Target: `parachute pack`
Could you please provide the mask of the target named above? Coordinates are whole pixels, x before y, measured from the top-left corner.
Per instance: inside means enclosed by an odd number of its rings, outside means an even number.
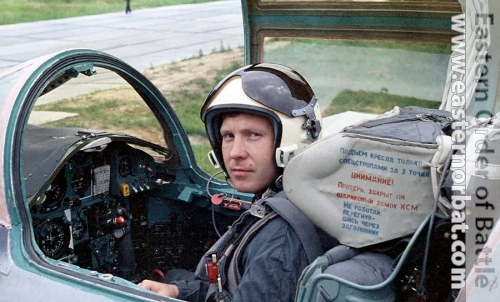
[[[444,165],[451,152],[451,139],[447,134],[452,122],[451,113],[444,111],[410,106],[403,108],[396,107],[391,111],[375,118],[369,115],[349,112],[330,117],[324,123],[326,136],[309,146],[291,160],[284,171],[283,182],[285,192],[290,201],[315,223],[330,235],[336,238],[344,245],[357,248],[372,245],[413,234],[433,210],[435,195],[439,191],[438,184]]]
[[[451,156],[452,146],[449,134],[452,121],[450,112],[416,107],[395,108],[391,111],[379,116],[369,114],[346,112],[323,119],[324,135],[322,139],[314,143],[293,158],[285,169],[283,177],[284,190],[290,201],[314,223],[343,244],[327,252],[312,263],[300,277],[296,302],[327,301],[358,301],[375,302],[408,301],[426,296],[426,289],[430,290],[428,298],[432,301],[445,301],[449,294],[449,282],[444,282],[437,287],[432,283],[427,287],[423,281],[449,271],[449,238],[444,235],[447,231],[446,218],[442,224],[437,217],[432,224],[432,238],[428,238],[426,229],[431,223],[437,198],[441,209],[444,213],[447,202],[441,193],[441,184],[447,174],[445,168]],[[441,268],[425,274],[425,249],[430,245],[432,257],[429,265],[435,267],[438,260]],[[441,243],[433,247],[432,242]]]

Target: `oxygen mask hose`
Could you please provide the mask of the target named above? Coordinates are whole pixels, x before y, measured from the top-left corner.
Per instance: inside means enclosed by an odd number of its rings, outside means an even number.
[[[212,204],[212,223],[215,231],[219,238],[222,237],[217,227],[215,217],[215,206],[216,205]],[[206,191],[210,199],[212,196],[211,192],[210,194],[209,186],[212,181],[214,177],[225,171],[221,170],[211,175],[211,176],[207,182],[206,187]],[[233,195],[234,197],[234,194]]]

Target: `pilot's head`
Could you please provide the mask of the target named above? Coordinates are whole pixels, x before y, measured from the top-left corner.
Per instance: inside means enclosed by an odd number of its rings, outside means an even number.
[[[282,169],[295,154],[320,136],[321,128],[321,116],[317,100],[310,86],[302,76],[291,68],[276,64],[261,63],[243,67],[226,76],[209,94],[201,110],[201,117],[205,124],[208,137],[213,149],[211,156],[212,162],[223,169],[232,186],[241,191],[257,193],[269,186],[281,173]]]

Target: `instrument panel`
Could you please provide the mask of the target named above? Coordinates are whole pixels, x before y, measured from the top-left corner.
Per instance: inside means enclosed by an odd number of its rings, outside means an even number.
[[[153,186],[156,164],[151,156],[139,150],[133,148],[123,143],[119,151],[110,146],[109,149],[99,152],[89,152],[81,151],[76,153],[66,164],[52,182],[46,191],[44,203],[36,208],[40,214],[47,214],[60,209],[63,204],[69,205],[75,203],[81,203],[88,199],[92,200],[99,196],[109,194],[120,197],[148,190]]]
[[[165,167],[162,157],[149,154],[124,142],[111,142],[103,150],[90,152],[80,151],[67,160],[49,186],[45,190],[45,202],[31,207],[36,242],[43,254],[52,259],[69,262],[87,269],[115,275],[134,282],[155,277],[150,274],[159,269],[165,272],[172,268],[194,269],[201,256],[218,238],[212,222],[211,207],[204,196],[199,196],[191,203],[174,199],[181,191],[183,179],[177,182],[175,174]],[[219,230],[224,230],[238,215],[231,216],[215,213]]]
[[[93,269],[97,268],[119,274],[117,259],[117,241],[126,235],[132,232],[131,228],[133,216],[130,212],[130,201],[140,194],[146,194],[155,188],[156,168],[158,164],[152,156],[123,142],[116,142],[108,145],[104,150],[87,152],[79,151],[68,160],[45,191],[45,199],[43,203],[32,207],[31,211],[34,223],[36,241],[40,249],[46,256],[58,260],[67,260]],[[137,213],[138,217],[146,217],[145,213]],[[127,249],[134,249],[130,245]]]

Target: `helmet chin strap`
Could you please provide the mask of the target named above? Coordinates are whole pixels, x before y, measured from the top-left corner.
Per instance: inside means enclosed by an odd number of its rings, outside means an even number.
[[[276,180],[266,187],[264,188],[260,191],[255,193],[254,201],[264,198],[270,197],[283,190],[282,179],[282,175],[279,175],[276,179]]]
[[[282,182],[283,175],[281,175],[275,180],[274,184],[275,186],[278,190],[282,190],[283,188],[283,180]]]

